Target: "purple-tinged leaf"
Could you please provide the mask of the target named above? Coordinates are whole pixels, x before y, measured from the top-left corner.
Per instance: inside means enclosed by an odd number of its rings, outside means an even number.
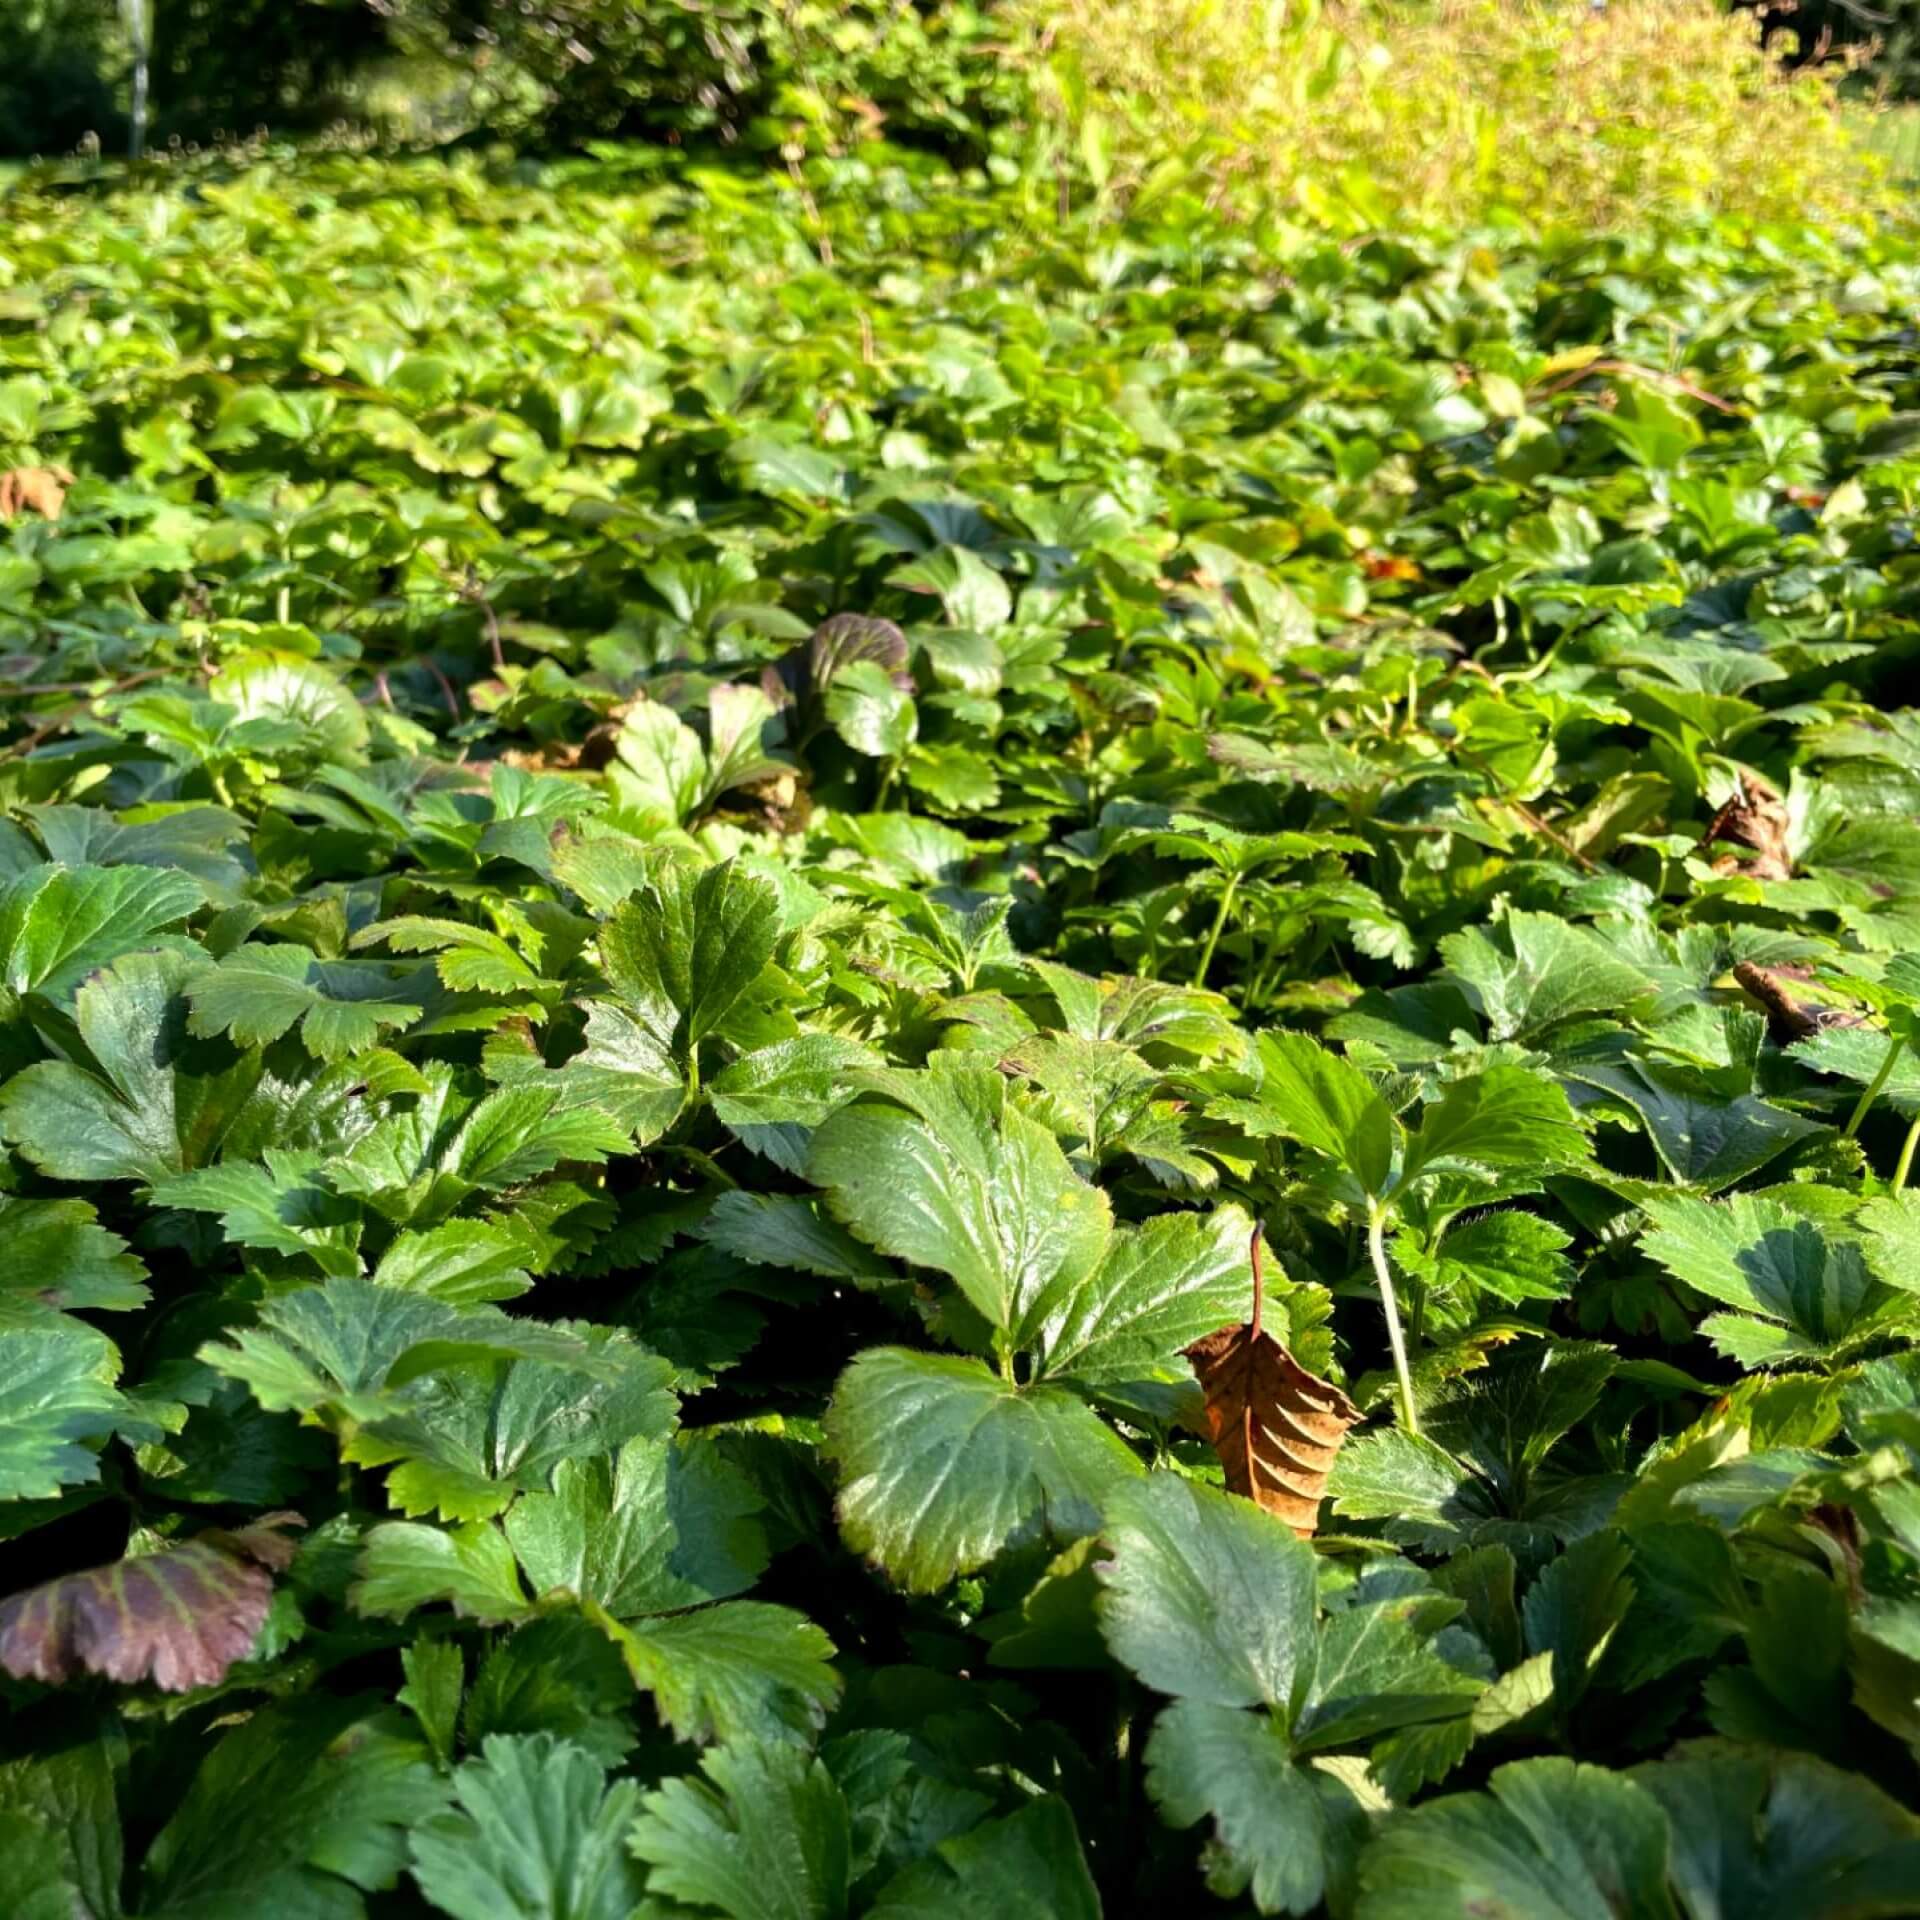
[[[150,1679],[161,1690],[179,1692],[217,1683],[252,1648],[272,1597],[272,1574],[288,1565],[296,1548],[278,1529],[305,1524],[298,1514],[277,1511],[240,1530],[206,1532],[181,1545],[58,1578],[0,1601],[0,1667],[15,1678],[62,1684],[87,1671],[126,1684]]]

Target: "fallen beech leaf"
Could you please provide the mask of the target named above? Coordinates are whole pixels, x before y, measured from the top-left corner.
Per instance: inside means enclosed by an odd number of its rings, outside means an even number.
[[[1757,879],[1784,880],[1792,876],[1792,863],[1788,846],[1789,814],[1778,792],[1758,777],[1747,773],[1738,779],[1733,793],[1712,819],[1702,837],[1702,845],[1725,843],[1750,849],[1757,857],[1745,862],[1730,854],[1714,861],[1716,873],[1744,872]]]
[[[281,1510],[236,1531],[210,1531],[174,1547],[58,1578],[0,1601],[0,1668],[16,1678],[60,1684],[88,1671],[124,1683],[150,1679],[162,1690],[180,1692],[217,1683],[252,1646],[272,1600],[272,1573],[288,1566],[297,1547],[278,1529],[305,1524],[297,1513]]]
[[[1202,1338],[1184,1350],[1203,1388],[1209,1437],[1223,1465],[1226,1487],[1286,1521],[1304,1539],[1315,1532],[1323,1486],[1346,1432],[1361,1416],[1343,1391],[1307,1371],[1262,1325],[1263,1287],[1259,1226],[1250,1247],[1254,1286],[1252,1319]]]
[[[67,489],[74,484],[74,474],[62,466],[48,467],[23,467],[0,472],[0,520],[16,519],[25,511],[31,511],[49,519],[57,519],[61,514]]]

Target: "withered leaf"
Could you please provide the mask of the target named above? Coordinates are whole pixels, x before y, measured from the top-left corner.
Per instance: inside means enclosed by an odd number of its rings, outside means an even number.
[[[1796,1000],[1788,993],[1781,973],[1760,967],[1750,962],[1739,962],[1732,971],[1739,987],[1763,1008],[1767,1016],[1769,1036],[1776,1046],[1787,1047],[1825,1029],[1864,1025],[1864,1016],[1857,1011]]]
[[[205,1532],[180,1545],[58,1578],[0,1601],[0,1668],[14,1677],[60,1685],[87,1671],[125,1684],[150,1679],[162,1690],[180,1692],[216,1683],[251,1649],[273,1596],[272,1573],[288,1566],[297,1547],[279,1529],[305,1524],[296,1512],[270,1512],[242,1530]]]
[[[1749,849],[1756,857],[1745,862],[1728,853],[1714,862],[1716,872],[1743,872],[1757,879],[1786,880],[1793,874],[1788,841],[1790,822],[1788,811],[1777,790],[1759,777],[1747,772],[1737,779],[1733,793],[1714,816],[1702,836],[1703,847],[1723,843]]]
[[[1312,1374],[1261,1324],[1263,1297],[1259,1229],[1251,1246],[1254,1281],[1253,1318],[1204,1337],[1184,1350],[1203,1390],[1208,1435],[1222,1464],[1226,1487],[1286,1521],[1303,1539],[1315,1532],[1323,1486],[1346,1433],[1360,1418],[1359,1410],[1337,1386]]]
[[[28,510],[49,519],[57,519],[61,514],[67,489],[74,484],[74,474],[62,466],[14,468],[0,473],[0,520],[12,520]]]

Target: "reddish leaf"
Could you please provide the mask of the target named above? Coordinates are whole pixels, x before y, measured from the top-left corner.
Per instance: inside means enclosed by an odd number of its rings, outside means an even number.
[[[237,1532],[210,1531],[176,1547],[54,1579],[0,1602],[0,1668],[15,1677],[59,1684],[89,1671],[123,1683],[150,1679],[162,1690],[179,1692],[216,1683],[252,1646],[272,1600],[272,1572],[284,1569],[297,1549],[277,1529],[305,1523],[296,1513],[278,1511]]]
[[[1208,1435],[1222,1463],[1226,1487],[1285,1520],[1303,1539],[1315,1531],[1324,1483],[1347,1430],[1361,1417],[1358,1410],[1340,1389],[1307,1371],[1261,1324],[1263,1297],[1259,1228],[1250,1244],[1255,1288],[1251,1321],[1210,1334],[1185,1349],[1204,1392]]]

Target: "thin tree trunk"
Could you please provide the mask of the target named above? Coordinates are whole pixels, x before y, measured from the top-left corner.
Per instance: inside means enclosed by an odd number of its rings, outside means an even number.
[[[121,12],[131,42],[134,59],[132,100],[129,137],[129,157],[136,162],[143,157],[147,134],[151,39],[150,0],[121,0]]]

